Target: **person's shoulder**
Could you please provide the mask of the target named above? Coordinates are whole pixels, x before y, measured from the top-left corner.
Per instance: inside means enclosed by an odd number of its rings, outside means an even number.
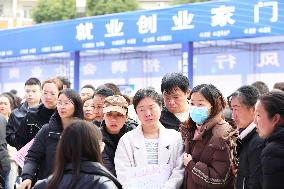
[[[219,138],[227,138],[233,131],[234,133],[234,130],[231,125],[227,122],[223,120],[221,121],[215,125],[212,129],[212,133],[214,137]]]
[[[42,179],[44,180],[38,180],[34,186],[33,189],[44,189],[45,188],[47,183],[47,179]]]
[[[101,189],[116,189],[118,188],[113,181],[109,178],[105,176],[95,175],[94,174],[92,181],[91,180],[92,184],[91,183],[92,187],[97,188],[97,187]]]

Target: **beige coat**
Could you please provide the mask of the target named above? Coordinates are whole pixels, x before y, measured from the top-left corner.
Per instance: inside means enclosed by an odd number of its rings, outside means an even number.
[[[158,142],[158,161],[159,165],[169,164],[173,166],[169,179],[164,185],[163,189],[179,189],[182,184],[184,175],[183,156],[183,145],[180,133],[172,129],[167,129],[162,125],[160,123],[160,130]],[[141,124],[137,128],[127,133],[120,139],[116,152],[114,162],[115,160],[115,167],[118,179],[124,187],[127,183],[127,179],[126,172],[128,167],[135,167],[144,166],[148,165],[147,159],[147,155],[144,138]]]

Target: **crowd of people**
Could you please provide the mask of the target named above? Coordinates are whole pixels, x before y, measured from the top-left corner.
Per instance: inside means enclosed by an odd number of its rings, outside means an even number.
[[[249,85],[244,85],[237,89],[232,89],[232,94],[225,98],[219,89],[212,84],[201,84],[194,86],[190,89],[188,78],[180,73],[168,73],[162,79],[160,93],[151,87],[138,90],[132,98],[121,94],[118,87],[112,83],[107,83],[96,88],[92,84],[85,85],[77,92],[71,89],[69,80],[63,77],[54,77],[41,82],[36,78],[29,78],[24,84],[25,97],[22,99],[15,94],[15,90],[0,94],[0,188],[9,189],[76,189],[115,188],[136,189],[140,188],[163,189],[208,189],[212,188],[237,189],[284,189],[284,184],[281,180],[284,174],[284,82],[277,82],[271,91],[264,82],[259,81]]]

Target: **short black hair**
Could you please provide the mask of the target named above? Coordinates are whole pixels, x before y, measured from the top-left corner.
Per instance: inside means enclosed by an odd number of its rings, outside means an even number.
[[[39,79],[34,77],[31,78],[30,78],[25,82],[25,86],[30,85],[38,85],[41,89],[41,83]]]
[[[88,84],[84,85],[82,88],[81,86],[81,90],[84,88],[89,88],[93,90],[94,91],[95,91],[95,87],[94,86],[90,84]]]
[[[114,91],[111,89],[103,85],[101,86],[99,86],[95,91],[94,96],[99,95],[105,97],[111,96],[115,95]]]
[[[257,81],[251,84],[251,85],[257,88],[260,94],[261,95],[265,94],[269,92],[269,88],[268,88],[267,84],[266,84],[262,81]]]
[[[169,73],[165,75],[162,79],[161,87],[161,91],[162,93],[165,92],[169,93],[170,92],[174,89],[173,88],[177,87],[180,88],[185,94],[189,89],[189,82],[188,78],[181,73],[177,73],[173,72],[175,73]]]
[[[141,100],[142,100],[147,97],[149,97],[153,99],[161,108],[162,106],[162,101],[159,94],[152,88],[148,88],[144,89],[139,89],[135,94],[133,98],[133,105],[136,112],[136,110],[137,106]]]
[[[229,106],[231,107],[231,101],[232,97],[239,97],[241,103],[250,108],[254,107],[260,95],[259,90],[255,87],[251,85],[244,85],[238,89],[227,98]]]

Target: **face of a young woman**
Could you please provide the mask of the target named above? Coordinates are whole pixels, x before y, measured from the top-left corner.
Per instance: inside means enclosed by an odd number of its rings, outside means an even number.
[[[58,98],[57,105],[57,109],[59,114],[61,118],[61,119],[72,118],[74,114],[75,109],[74,104],[65,94],[61,94]]]
[[[265,109],[263,105],[260,101],[257,101],[255,108],[255,122],[257,129],[257,131],[260,137],[265,138],[266,138],[271,135],[276,126],[276,125],[275,121],[274,121],[268,117],[267,111]]]
[[[59,91],[57,87],[54,83],[47,83],[45,84],[44,85],[42,91],[42,102],[46,108],[51,109],[55,109],[56,107]]]
[[[8,117],[10,115],[11,111],[11,106],[10,102],[8,98],[4,96],[0,96],[0,113],[4,115],[6,117]]]
[[[157,126],[159,123],[159,121],[161,113],[161,108],[152,98],[148,97],[146,97],[139,102],[136,108],[137,115],[143,127],[148,127]]]
[[[84,119],[88,121],[92,121],[95,118],[94,107],[93,99],[88,99],[90,100],[86,100],[84,103],[83,107]]]

